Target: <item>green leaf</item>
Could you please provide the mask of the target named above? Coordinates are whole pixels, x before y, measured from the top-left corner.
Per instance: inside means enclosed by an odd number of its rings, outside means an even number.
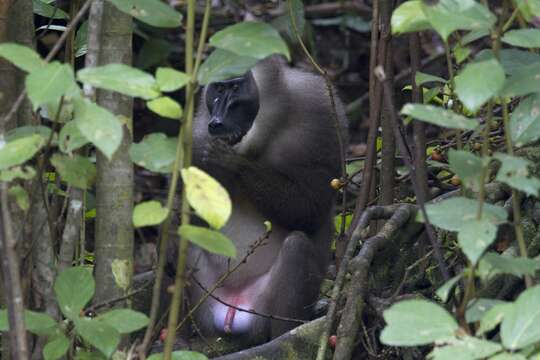
[[[15,198],[16,204],[17,202],[18,207],[24,211],[27,211],[30,207],[30,200],[28,194],[25,189],[21,186],[19,185],[14,185],[16,186],[11,186],[8,191],[9,196]]]
[[[451,290],[452,290],[459,281],[462,278],[463,274],[459,274],[444,283],[443,286],[439,287],[436,291],[436,295],[444,302],[447,302],[449,298]]]
[[[486,311],[484,313],[480,321],[480,325],[477,331],[477,335],[481,335],[487,332],[492,330],[501,323],[503,319],[513,308],[513,304],[504,302],[502,302],[493,306]]]
[[[16,179],[30,180],[37,174],[34,168],[27,166],[22,167],[13,167],[8,170],[0,171],[0,181],[10,182]]]
[[[2,43],[0,46],[0,57],[3,57],[17,67],[27,72],[33,72],[34,70],[38,70],[46,64],[41,58],[37,52],[32,49],[28,47],[13,43]]]
[[[442,307],[432,302],[424,300],[407,300],[396,303],[382,313],[387,324],[383,330],[380,337],[381,342],[387,345],[400,346],[409,346],[426,345],[436,341],[449,339],[454,337],[454,333],[458,330],[459,326],[452,316]]]
[[[511,30],[505,33],[502,38],[501,41],[510,45],[529,48],[536,48],[540,47],[540,29],[518,29],[516,30]]]
[[[208,360],[208,358],[204,355],[200,353],[189,351],[174,351],[176,352],[172,352],[172,357],[171,355],[172,360]],[[161,353],[157,354],[152,354],[149,358],[148,356],[147,360],[161,360],[163,359],[163,355],[164,354]]]
[[[89,189],[95,181],[97,173],[95,165],[86,157],[75,155],[71,157],[55,153],[51,159],[51,163],[61,176],[63,180],[67,182],[71,186],[82,189]]]
[[[61,358],[65,355],[69,348],[70,342],[66,336],[62,334],[58,334],[50,340],[47,343],[43,349],[43,355],[45,360],[56,360]]]
[[[70,121],[64,125],[60,131],[59,136],[58,142],[60,150],[65,153],[70,154],[74,151],[89,143],[86,137],[83,136],[78,127],[75,121]]]
[[[470,110],[475,112],[492,97],[496,96],[503,86],[505,81],[505,75],[504,70],[496,59],[491,59],[484,61],[470,63],[463,69],[455,79],[456,93],[463,104]]]
[[[149,321],[148,317],[144,314],[140,312],[135,311],[128,309],[113,309],[97,317],[96,320],[101,321],[109,325],[117,330],[121,334],[128,334],[143,328],[147,326]]]
[[[501,304],[505,304],[505,302],[501,300],[496,299],[482,298],[477,298],[468,302],[466,310],[465,317],[466,323],[472,323],[480,321],[485,314],[492,308],[496,306]]]
[[[25,84],[28,95],[33,105],[34,110],[44,104],[51,102],[59,102],[61,97],[65,95],[74,95],[79,92],[79,88],[75,81],[71,66],[57,62],[53,62],[43,66],[37,71],[33,71],[26,77]]]
[[[426,209],[429,220],[432,224],[440,228],[451,231],[460,231],[464,223],[476,219],[478,206],[478,201],[462,197],[455,197],[434,203],[430,203],[426,205]],[[507,212],[501,207],[486,203],[483,206],[482,218],[487,220],[494,224],[499,224],[505,222],[507,217]],[[417,217],[419,221],[424,221],[420,212]]]
[[[450,340],[445,346],[437,346],[428,356],[428,358],[436,360],[456,360],[454,359],[466,360],[483,359],[494,354],[503,348],[500,344],[486,340],[480,339],[471,336],[467,336],[463,338]]]
[[[528,359],[524,356],[520,354],[515,353],[511,353],[503,352],[505,353],[501,353],[489,358],[489,360],[525,360]]]
[[[49,335],[54,333],[57,328],[57,324],[55,320],[47,314],[43,312],[37,312],[28,310],[24,310],[24,320],[26,329],[31,332],[37,335]],[[9,331],[9,324],[7,314],[7,310],[0,309],[0,332]]]
[[[90,269],[83,267],[74,267],[66,269],[59,274],[54,285],[54,289],[60,309],[65,316],[72,320],[78,319],[80,312],[90,300],[94,294],[95,290],[95,283],[91,273]]]
[[[24,163],[33,157],[45,144],[43,137],[37,134],[27,136],[7,143],[0,141],[0,170],[4,170],[16,165],[19,165]]]
[[[512,112],[510,120],[510,133],[515,146],[519,147],[535,141],[540,138],[540,92],[529,96],[522,100],[516,109]]]
[[[271,21],[271,25],[288,38],[295,44],[297,43],[296,33],[295,32],[292,24],[292,20],[290,16],[289,7],[289,2],[287,2],[284,7],[286,13],[276,18]],[[293,17],[300,37],[303,37],[305,33],[305,15],[304,8],[303,4],[301,0],[291,0],[292,10]],[[317,25],[314,21],[312,24]]]
[[[95,319],[80,318],[74,320],[75,328],[76,332],[86,341],[99,350],[108,358],[111,356],[116,349],[120,341],[120,335],[116,329],[106,323]]]
[[[490,275],[503,274],[508,274],[520,277],[525,275],[534,276],[535,272],[540,269],[540,261],[534,259],[502,255],[492,252],[490,252],[483,256],[479,266],[479,272],[484,273],[490,273]]]
[[[484,166],[481,158],[467,151],[450,149],[448,153],[448,158],[450,167],[458,176],[462,182],[463,185],[475,191],[479,189],[481,182],[481,173]]]
[[[538,62],[540,63],[540,55],[532,52],[516,49],[502,49],[500,52],[500,61],[505,70],[505,74],[512,75],[517,71],[522,69],[522,68]]]
[[[419,120],[436,125],[453,129],[457,129],[474,130],[477,126],[479,122],[475,119],[470,119],[455,113],[453,111],[430,105],[407,103],[402,107],[401,114],[407,115]]]
[[[432,82],[437,82],[445,84],[447,81],[443,78],[429,74],[418,71],[417,71],[415,75],[415,82],[417,86]]]
[[[95,87],[113,91],[129,96],[142,98],[146,100],[155,98],[160,95],[156,82],[153,76],[143,71],[124,64],[109,64],[104,66],[81,69],[77,73],[78,80]]]
[[[203,63],[198,73],[198,81],[201,85],[205,85],[214,82],[233,78],[244,74],[254,66],[259,61],[255,57],[239,56],[232,52],[220,49],[215,49]]]
[[[77,31],[75,39],[74,49],[75,53],[75,57],[79,57],[82,56],[86,54],[88,49],[87,50],[88,44],[87,45],[88,31],[88,21],[84,21]]]
[[[493,156],[502,163],[495,180],[505,183],[513,188],[533,196],[538,196],[540,188],[540,180],[537,178],[532,176],[528,169],[533,166],[532,162],[526,159],[502,153],[497,153]]]
[[[179,236],[186,238],[193,243],[206,250],[212,253],[234,258],[236,257],[236,249],[232,241],[224,235],[218,231],[202,227],[191,225],[181,225],[178,230]]]
[[[195,167],[180,170],[185,188],[187,200],[199,216],[207,222],[212,228],[219,229],[224,226],[231,214],[232,208],[232,204],[228,193],[216,180],[203,171]]]
[[[500,94],[507,97],[521,96],[536,92],[540,92],[540,61],[526,66],[522,66],[520,69],[515,71],[512,76],[507,79],[504,87]]]
[[[141,142],[132,144],[129,151],[130,156],[133,162],[142,167],[154,172],[165,173],[170,173],[176,156],[177,140],[176,138],[167,138],[166,134],[158,133],[146,135]]]
[[[69,15],[64,11],[56,6],[56,7],[39,0],[33,0],[33,12],[38,15],[49,18],[56,19],[63,19],[65,20],[69,19]]]
[[[162,223],[167,217],[169,212],[168,212],[167,208],[162,207],[161,203],[158,201],[145,201],[135,206],[133,213],[133,223],[136,228],[140,227],[158,225]]]
[[[174,100],[167,96],[163,96],[152,100],[147,102],[148,108],[155,113],[163,117],[168,118],[179,120],[183,114],[183,110],[180,104]]]
[[[458,241],[461,248],[472,264],[474,265],[489,245],[491,245],[496,238],[497,230],[497,226],[495,225],[487,219],[484,218],[479,220],[473,219],[475,220],[464,221],[458,234]]]
[[[182,88],[189,82],[190,78],[188,75],[183,72],[170,68],[159,67],[156,72],[156,79],[157,85],[162,92],[169,92],[178,90]]]
[[[457,30],[471,30],[490,29],[496,21],[496,17],[484,6],[473,0],[440,0],[436,2],[429,2],[425,1],[421,2],[421,7],[425,16],[432,26],[446,42],[450,34]]]
[[[75,102],[75,122],[79,130],[84,137],[93,144],[110,160],[120,144],[123,135],[123,131],[121,123],[114,115],[104,108],[97,105],[87,100],[80,99]]]
[[[540,299],[540,286],[535,286],[522,292],[514,303],[514,306],[503,319],[501,327],[501,336],[503,345],[510,350],[517,350],[533,344],[540,340],[540,306],[538,306],[538,299]]]
[[[44,141],[48,141],[51,135],[51,130],[49,127],[38,125],[40,126],[23,126],[12,129],[6,132],[6,139],[8,143],[12,141],[30,136],[36,134],[41,136]],[[54,135],[53,138],[54,140]]]
[[[229,26],[213,35],[209,40],[210,45],[225,50],[227,50],[241,56],[253,57],[259,59],[263,59],[275,53],[285,55],[290,61],[290,55],[286,44],[280,36],[276,29],[268,24],[261,22],[243,22]]]
[[[481,29],[479,30],[475,30],[471,31],[464,36],[463,37],[460,42],[461,46],[464,46],[469,44],[477,40],[487,36],[491,33],[486,29]]]
[[[176,11],[172,8],[159,0],[108,0],[112,3],[120,10],[147,24],[157,27],[168,28],[175,28],[180,26],[182,22],[182,14]]]
[[[421,31],[426,30],[431,28],[429,21],[423,13],[420,0],[411,0],[403,3],[394,10],[392,15],[391,22],[392,34],[398,34]]]

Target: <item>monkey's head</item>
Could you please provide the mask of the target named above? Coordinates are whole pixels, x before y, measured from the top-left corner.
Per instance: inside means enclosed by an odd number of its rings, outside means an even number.
[[[259,111],[259,93],[251,71],[250,71],[243,76],[223,81],[211,83],[207,86],[205,94],[205,100],[210,116],[208,127],[209,135],[222,138],[231,145],[238,144],[251,127]]]

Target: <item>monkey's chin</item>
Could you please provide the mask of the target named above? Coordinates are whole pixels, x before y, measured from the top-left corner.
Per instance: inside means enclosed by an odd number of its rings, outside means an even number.
[[[231,134],[225,135],[213,135],[214,137],[222,140],[228,144],[228,145],[233,146],[239,143],[243,138],[245,134],[239,131]]]

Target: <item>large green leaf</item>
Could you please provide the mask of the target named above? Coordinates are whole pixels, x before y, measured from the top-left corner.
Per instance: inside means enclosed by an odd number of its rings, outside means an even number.
[[[43,349],[43,355],[45,360],[56,360],[61,358],[65,355],[69,348],[70,342],[66,336],[62,334],[57,334],[56,336],[49,340]]]
[[[479,157],[468,151],[450,149],[448,153],[448,158],[450,167],[458,176],[463,184],[467,187],[473,190],[478,190],[481,182],[481,174],[483,166],[482,158]]]
[[[169,213],[167,209],[162,206],[160,202],[154,200],[150,201],[143,202],[135,206],[132,217],[133,219],[133,223],[135,227],[140,227],[158,225],[162,223],[167,217]]]
[[[536,48],[540,47],[540,29],[518,29],[516,30],[511,30],[505,33],[501,40],[505,43],[510,45],[523,47],[530,48]]]
[[[162,92],[168,92],[175,91],[182,88],[189,82],[190,78],[188,75],[183,72],[170,68],[159,67],[156,72],[156,79],[157,85]]]
[[[31,332],[38,335],[49,335],[55,332],[57,328],[57,324],[55,320],[45,313],[26,310],[24,312],[24,320],[26,329]],[[0,309],[0,332],[5,332],[9,330],[9,326],[8,315],[7,310]]]
[[[428,355],[428,359],[439,360],[452,360],[456,359],[465,360],[483,359],[501,350],[502,346],[498,343],[476,338],[471,336],[467,336],[459,339],[451,339],[448,343],[443,346],[438,346]]]
[[[432,224],[443,229],[451,231],[459,231],[466,222],[476,219],[478,207],[478,201],[462,197],[455,197],[438,202],[427,204],[426,209],[429,220]],[[486,203],[483,206],[482,218],[487,220],[494,224],[499,224],[505,222],[507,217],[507,212],[501,207]],[[424,220],[420,212],[417,217],[420,221]]]
[[[455,79],[456,93],[463,104],[470,110],[475,112],[492,97],[496,96],[505,83],[505,75],[504,70],[496,59],[488,60],[467,64]]]
[[[167,138],[166,134],[158,133],[154,133],[144,137],[141,142],[132,144],[129,151],[130,156],[133,162],[153,172],[166,173],[170,173],[176,156],[177,140],[176,138]]]
[[[143,22],[156,27],[171,28],[175,28],[180,26],[182,21],[182,14],[176,11],[172,8],[159,0],[108,0],[112,3],[120,10],[130,15]]]
[[[429,1],[421,1],[421,7],[425,16],[435,30],[440,34],[444,41],[447,41],[449,35],[456,30],[469,30],[490,29],[496,21],[496,17],[489,11],[489,9],[473,0],[440,0],[435,2]]]
[[[191,225],[181,225],[178,230],[179,236],[186,238],[195,244],[209,252],[233,258],[236,257],[236,249],[232,241],[224,235],[218,231],[202,227]]]
[[[215,49],[203,63],[198,73],[198,82],[203,85],[213,82],[224,80],[243,75],[257,63],[258,59],[254,57],[244,56],[240,56],[230,51],[219,49]]]
[[[71,66],[66,64],[62,64],[58,62],[52,62],[43,66],[37,71],[33,71],[26,77],[25,84],[28,95],[35,109],[44,104],[51,102],[60,102],[61,97],[65,95],[74,96],[79,92],[79,88],[76,84]]]
[[[209,40],[210,45],[222,49],[227,50],[241,56],[253,57],[258,59],[262,59],[276,53],[284,55],[289,59],[291,58],[286,44],[279,34],[277,30],[270,25],[262,22],[244,22],[229,26],[213,35]]]
[[[426,345],[439,340],[447,340],[453,338],[455,333],[459,327],[454,318],[443,308],[437,304],[424,300],[404,300],[393,305],[383,313],[384,318],[387,324],[381,334],[380,339],[384,344],[396,346],[409,346]]]
[[[95,283],[90,269],[83,267],[73,267],[66,269],[59,274],[54,285],[54,289],[60,309],[65,316],[72,320],[78,319],[80,312],[90,300],[94,294],[95,290]]]
[[[129,96],[138,97],[145,99],[153,99],[160,95],[156,82],[153,76],[143,71],[124,64],[109,64],[104,66],[81,69],[77,73],[77,78],[84,83],[89,84],[95,87],[109,90],[121,93]]]
[[[473,265],[478,261],[480,257],[490,244],[491,245],[496,238],[497,230],[497,225],[484,218],[478,220],[475,219],[463,222],[458,234],[458,240],[460,247]]]
[[[503,345],[510,350],[517,350],[533,344],[540,341],[540,307],[538,301],[540,298],[540,286],[535,286],[522,292],[514,303],[514,307],[503,319],[501,327],[501,336]]]
[[[116,349],[120,341],[120,334],[115,328],[105,322],[95,319],[79,318],[74,320],[76,332],[86,341],[99,350],[108,358],[111,356]]]
[[[411,0],[403,3],[393,11],[391,21],[392,34],[397,34],[427,30],[431,28],[431,26],[428,20],[423,13],[420,0]]]
[[[484,298],[476,298],[469,301],[466,308],[465,319],[467,323],[472,323],[480,321],[487,311],[492,308],[498,305],[506,303],[504,301],[496,299]]]
[[[507,79],[504,87],[501,92],[501,95],[510,97],[513,96],[521,96],[533,93],[540,92],[540,61],[529,65],[521,67],[520,69],[515,71],[512,76]]]
[[[62,19],[66,20],[69,19],[69,15],[67,13],[57,6],[54,6],[40,0],[33,0],[33,12],[38,15],[49,18],[56,19]]]
[[[83,189],[87,189],[91,187],[96,179],[97,171],[95,165],[86,157],[75,155],[71,157],[55,153],[51,159],[51,163],[56,169],[61,176],[63,180],[67,182],[71,186]]]
[[[147,102],[147,106],[150,110],[159,115],[163,117],[177,120],[181,119],[183,114],[183,110],[180,104],[171,98],[167,96],[163,96],[149,101]]]
[[[502,153],[496,153],[493,157],[501,162],[501,167],[497,173],[496,180],[505,183],[510,186],[529,195],[538,196],[540,188],[540,180],[530,174],[529,168],[533,166],[532,162],[524,158],[509,155]]]
[[[0,46],[0,57],[4,58],[19,68],[27,72],[32,72],[39,69],[45,65],[45,63],[37,53],[32,49],[28,47],[13,43],[2,43]]]
[[[4,170],[16,165],[22,164],[32,158],[45,144],[45,139],[40,135],[35,134],[24,137],[6,143],[0,141],[0,170]]]
[[[123,130],[119,120],[114,115],[104,108],[97,105],[87,100],[80,99],[75,101],[75,121],[78,128],[81,133],[86,139],[92,143],[109,159],[110,159],[119,146],[123,135]]]
[[[60,131],[58,141],[59,148],[63,152],[71,155],[73,151],[74,151],[89,143],[88,139],[81,133],[75,121],[70,121],[64,125]]]
[[[454,129],[474,130],[477,126],[479,122],[475,119],[470,119],[455,113],[453,111],[430,105],[408,103],[403,106],[401,113],[407,115],[408,115],[416,119],[436,125]]]
[[[510,120],[510,133],[515,146],[519,147],[535,141],[540,138],[540,93],[535,93],[522,100],[516,109],[512,112]]]
[[[147,326],[149,321],[148,317],[144,314],[140,312],[134,311],[130,309],[114,309],[100,315],[96,319],[97,321],[101,321],[109,325],[117,330],[121,334],[128,334],[132,332],[136,331]]]
[[[182,169],[181,173],[185,188],[187,199],[189,203],[195,210],[198,215],[202,218],[211,226],[216,229],[220,229],[227,221],[230,216],[232,209],[232,204],[228,193],[216,180],[203,171],[195,167],[190,167],[186,169]]]
[[[507,313],[511,312],[513,308],[513,304],[503,302],[498,304],[497,304],[485,311],[480,321],[480,326],[477,331],[477,335],[481,335],[487,332],[492,330],[501,323],[503,318],[507,315]]]
[[[479,275],[484,277],[484,274],[491,276],[499,274],[507,274],[522,277],[526,275],[533,276],[536,271],[540,270],[540,261],[535,259],[502,255],[494,252],[490,252],[485,255],[482,258],[479,265]]]

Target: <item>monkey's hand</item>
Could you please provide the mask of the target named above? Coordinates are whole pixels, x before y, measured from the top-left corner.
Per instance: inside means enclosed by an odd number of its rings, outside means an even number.
[[[209,142],[204,152],[203,157],[203,162],[209,165],[219,167],[229,171],[238,171],[245,159],[240,155],[235,152],[233,148],[229,144],[224,141],[220,139],[214,139]]]

